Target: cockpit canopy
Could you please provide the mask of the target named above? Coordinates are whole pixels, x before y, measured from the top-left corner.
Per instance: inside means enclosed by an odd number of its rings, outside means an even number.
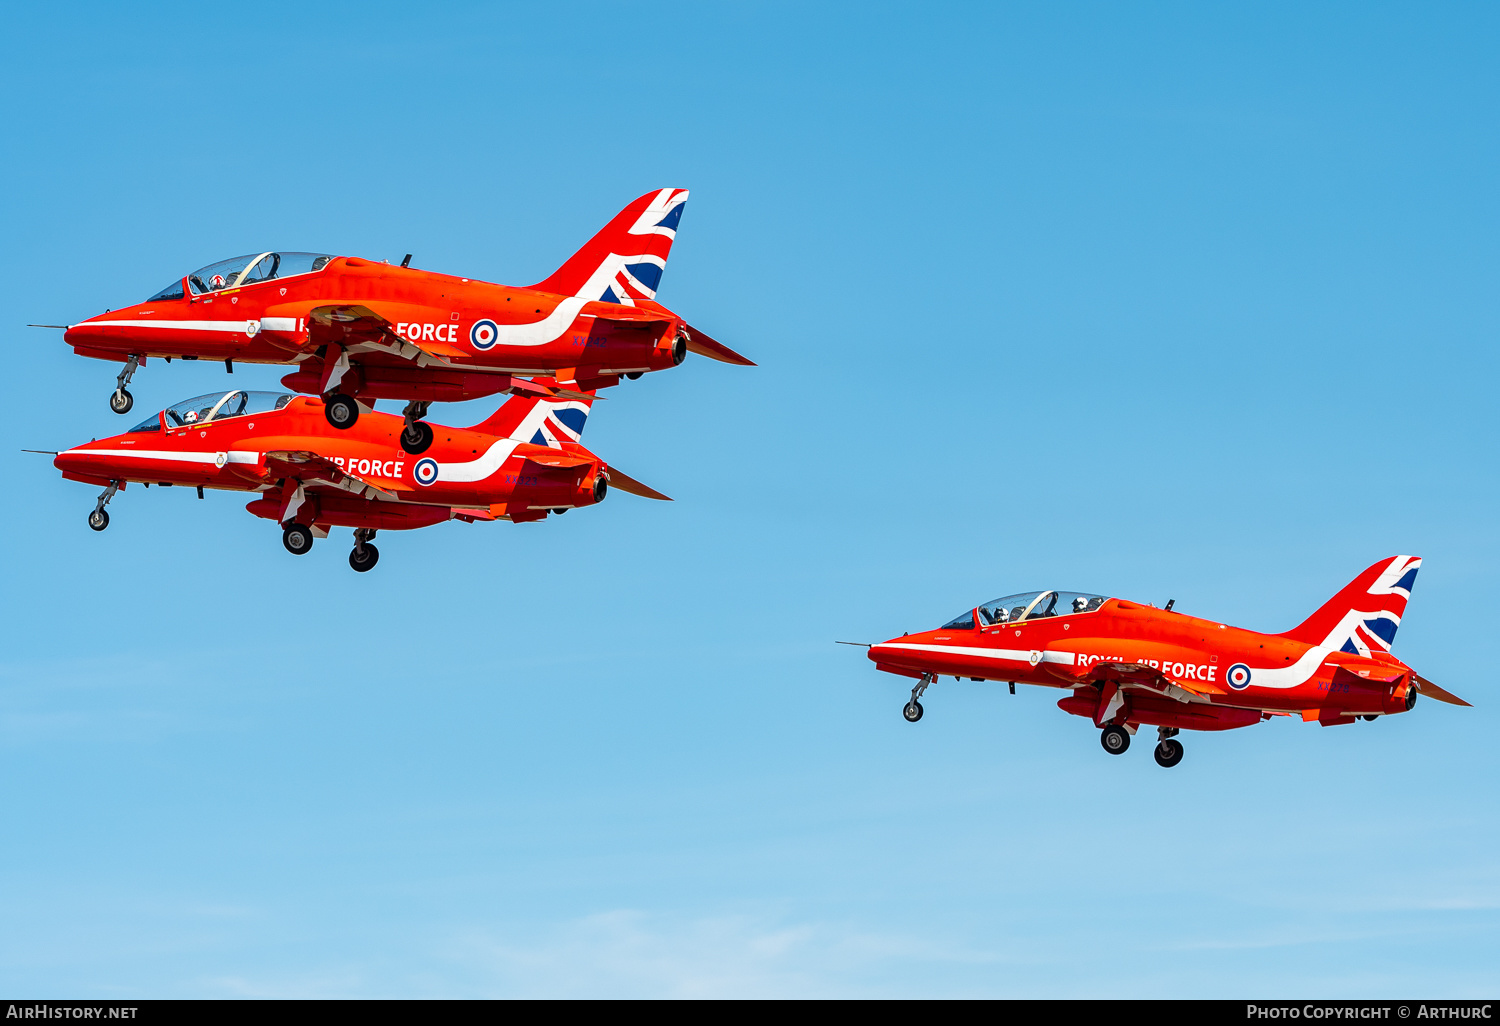
[[[1106,596],[1066,591],[1049,590],[1014,594],[996,599],[969,610],[945,625],[940,629],[975,629],[976,615],[980,627],[997,625],[1095,611],[1104,603]]]
[[[263,281],[319,271],[334,257],[329,255],[300,252],[265,252],[236,257],[214,263],[193,272],[186,277],[194,294],[204,294]],[[184,299],[182,283],[179,278],[157,294],[150,297],[146,302]]]
[[[168,429],[221,421],[235,417],[271,412],[283,408],[295,397],[291,394],[262,391],[233,390],[226,393],[212,393],[186,400],[170,407],[133,428],[128,433],[158,431],[164,418]]]

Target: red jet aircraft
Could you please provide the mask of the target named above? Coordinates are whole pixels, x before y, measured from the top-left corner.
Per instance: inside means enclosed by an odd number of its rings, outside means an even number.
[[[144,302],[66,327],[65,340],[79,355],[125,362],[109,404],[116,413],[128,413],[134,401],[126,387],[139,364],[151,357],[222,360],[232,373],[234,361],[297,365],[281,382],[288,389],[323,397],[323,413],[333,428],[350,429],[376,399],[407,400],[401,444],[407,454],[421,454],[433,441],[432,427],[421,423],[430,402],[475,399],[499,393],[573,396],[680,364],[689,351],[728,363],[754,365],[653,301],[689,192],[663,188],[635,200],[549,278],[529,288],[503,286],[408,268],[360,258],[289,252],[265,252],[224,260],[184,276]],[[549,375],[564,387],[545,391],[526,378]]]
[[[1419,693],[1457,706],[1469,704],[1431,683],[1389,653],[1422,560],[1399,555],[1370,567],[1298,627],[1281,634],[1267,635],[1171,611],[1117,598],[1061,591],[1030,592],[1001,598],[967,611],[937,630],[902,636],[870,647],[868,654],[880,670],[919,679],[903,712],[910,723],[922,719],[921,695],[941,673],[983,681],[1031,684],[1069,690],[1057,706],[1102,728],[1101,743],[1109,754],[1123,754],[1140,724],[1158,726],[1155,760],[1166,768],[1180,763],[1184,748],[1173,737],[1180,730],[1223,730],[1251,725],[1274,715],[1295,715],[1328,726],[1411,710]]]
[[[379,555],[371,540],[379,529],[412,529],[446,521],[529,521],[602,501],[609,486],[649,498],[668,499],[611,467],[578,443],[593,397],[563,400],[511,397],[487,420],[468,429],[436,425],[430,453],[416,459],[399,447],[403,418],[373,411],[350,430],[330,428],[320,398],[238,390],[198,397],[167,408],[125,433],[58,453],[54,462],[65,478],[106,486],[88,520],[96,532],[109,526],[106,504],[128,483],[195,486],[201,499],[205,488],[259,493],[246,510],[283,526],[283,544],[292,554],[303,554],[334,525],[355,528],[351,567],[362,572],[373,568]]]

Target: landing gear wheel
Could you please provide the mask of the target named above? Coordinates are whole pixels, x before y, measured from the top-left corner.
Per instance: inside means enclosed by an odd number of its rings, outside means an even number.
[[[1377,715],[1365,715],[1361,718],[1368,722],[1372,722],[1377,719]]]
[[[1154,752],[1154,757],[1157,764],[1165,768],[1170,768],[1177,765],[1182,760],[1184,749],[1181,743],[1173,739],[1166,739],[1157,745]]]
[[[109,516],[106,510],[100,509],[96,509],[89,514],[88,521],[90,528],[97,532],[105,530],[108,526],[109,522]]]
[[[913,723],[917,722],[922,718],[924,711],[923,706],[918,701],[910,701],[903,709],[903,715],[906,720]]]
[[[129,412],[133,406],[133,397],[129,391],[121,386],[113,392],[109,400],[109,405],[113,412],[123,415]]]
[[[1113,755],[1123,754],[1128,748],[1130,743],[1130,735],[1123,727],[1116,725],[1105,727],[1101,734],[1101,744],[1105,751]]]
[[[297,555],[305,554],[310,551],[313,543],[313,534],[305,525],[293,524],[285,528],[283,536],[284,547],[291,553]]]
[[[434,429],[425,422],[417,421],[409,428],[404,428],[400,435],[400,443],[403,450],[412,455],[416,455],[426,451],[434,441]]]
[[[628,372],[624,375],[627,379],[632,381],[640,379],[643,375],[644,372],[638,371]]]
[[[373,543],[365,543],[364,545],[351,551],[349,558],[350,567],[358,572],[366,572],[372,569],[377,563],[379,556],[378,548]]]
[[[337,393],[325,399],[325,418],[332,427],[341,430],[352,428],[358,420],[359,410],[357,403],[352,397],[341,393]]]

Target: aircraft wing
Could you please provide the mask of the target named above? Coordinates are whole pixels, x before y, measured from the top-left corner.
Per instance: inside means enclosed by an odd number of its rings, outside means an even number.
[[[358,476],[350,474],[331,460],[308,451],[273,451],[266,454],[267,469],[275,476],[295,478],[308,487],[325,487],[338,489],[369,499],[400,500],[397,495]]]
[[[364,304],[330,304],[312,308],[307,315],[309,342],[314,347],[331,344],[371,351],[384,351],[400,358],[416,362],[420,367],[445,358],[465,356],[464,351],[450,344],[429,340],[416,344],[395,333],[396,325],[380,313]]]
[[[1123,688],[1137,688],[1185,701],[1204,700],[1205,696],[1229,694],[1226,690],[1216,684],[1204,681],[1172,681],[1165,677],[1160,670],[1147,664],[1111,662],[1099,662],[1091,665],[1081,674],[1074,677],[1082,683],[1100,683],[1111,680]]]

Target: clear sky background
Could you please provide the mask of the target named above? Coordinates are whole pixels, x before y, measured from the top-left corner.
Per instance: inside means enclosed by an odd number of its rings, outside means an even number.
[[[1484,4],[600,5],[266,5],[13,6],[0,45],[0,336],[7,352],[0,522],[0,991],[31,996],[1168,996],[1493,995],[1500,984],[1500,686],[1496,682],[1496,280],[1500,214],[1500,12]],[[519,285],[541,280],[629,200],[665,185],[693,190],[660,298],[760,366],[743,370],[700,359],[611,391],[583,441],[676,503],[620,495],[561,519],[382,534],[379,569],[354,575],[342,529],[299,559],[232,494],[132,488],[115,500],[107,533],[85,527],[96,494],[20,448],[58,449],[129,426],[105,407],[118,366],[81,358],[26,322],[65,323],[141,300],[193,267],[266,247],[352,254]],[[1412,715],[1328,729],[1285,719],[1226,734],[1188,734],[1182,766],[1162,771],[1143,742],[1117,759],[1047,691],[940,681],[915,727],[899,716],[909,686],[835,640],[871,641],[935,625],[989,597],[1043,586],[1117,594],[1257,629],[1285,631],[1373,561],[1400,552],[1426,557],[1395,652],[1476,708],[1420,702]],[[279,388],[276,368],[151,363],[132,385],[140,412],[218,387]],[[435,420],[472,424],[493,406],[437,407]]]

